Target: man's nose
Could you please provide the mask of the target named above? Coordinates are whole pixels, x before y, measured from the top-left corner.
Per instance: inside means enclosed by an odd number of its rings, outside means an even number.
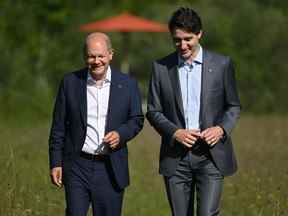
[[[94,64],[98,64],[99,62],[99,57],[95,57],[94,59],[93,57],[93,62]]]
[[[183,49],[181,50],[186,49],[187,45],[185,42],[181,41],[180,46],[180,48]]]

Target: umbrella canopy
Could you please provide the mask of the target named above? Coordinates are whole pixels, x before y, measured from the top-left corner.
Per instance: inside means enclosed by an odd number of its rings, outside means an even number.
[[[128,13],[122,13],[122,14],[105,19],[86,24],[80,26],[80,31],[87,32],[97,31],[108,32],[122,32],[122,45],[123,43],[122,55],[121,70],[124,72],[129,73],[129,64],[128,60],[129,54],[130,32],[168,32],[168,29],[166,25],[153,21],[145,19],[140,17],[134,16]]]
[[[102,20],[90,23],[80,26],[80,30],[83,31],[95,31],[93,30],[108,32],[167,32],[168,30],[166,26],[166,25],[135,16],[132,15],[128,13],[122,13],[121,15],[115,16]]]

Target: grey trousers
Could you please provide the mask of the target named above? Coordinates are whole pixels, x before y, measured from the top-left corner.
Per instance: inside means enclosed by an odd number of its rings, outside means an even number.
[[[197,216],[215,216],[219,214],[220,208],[220,203],[223,181],[223,176],[218,170],[213,163],[208,157],[204,155],[200,156],[196,155],[189,151],[181,160],[178,165],[177,169],[174,175],[169,177],[164,177],[167,195],[173,216],[194,216],[194,195],[196,192],[197,208]]]

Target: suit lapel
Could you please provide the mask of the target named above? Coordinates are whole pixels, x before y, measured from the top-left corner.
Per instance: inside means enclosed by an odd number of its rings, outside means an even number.
[[[110,130],[112,121],[114,119],[112,118],[114,111],[114,109],[117,108],[117,103],[120,101],[118,100],[119,94],[119,90],[124,87],[122,85],[119,81],[119,78],[117,77],[117,73],[113,72],[113,69],[111,69],[111,82],[110,89],[108,106],[107,115],[106,126],[105,131],[107,132]]]
[[[88,71],[87,69],[82,71],[84,72],[82,74],[81,72],[80,81],[80,88],[78,92],[79,92],[78,97],[79,104],[81,117],[82,122],[85,128],[86,128],[87,124],[87,79]]]
[[[211,56],[204,48],[203,50],[203,60],[201,84],[200,111],[200,127],[202,126],[201,122],[205,122],[205,117],[204,112],[205,114],[206,100],[207,90],[209,86],[209,80],[211,75],[213,75],[210,73],[213,73],[212,67]]]
[[[175,100],[178,108],[181,114],[182,121],[185,122],[184,111],[182,97],[180,85],[178,69],[178,59],[177,54],[176,52],[173,56],[173,58],[168,67],[168,71],[172,87],[172,90],[174,93]]]

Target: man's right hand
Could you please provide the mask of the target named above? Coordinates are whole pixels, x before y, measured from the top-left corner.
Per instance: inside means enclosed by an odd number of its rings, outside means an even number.
[[[51,182],[55,185],[59,187],[62,187],[62,167],[56,167],[52,168],[50,172]]]
[[[189,130],[183,129],[177,129],[173,136],[176,140],[184,145],[190,149],[197,140],[200,136],[200,130],[193,129]]]

